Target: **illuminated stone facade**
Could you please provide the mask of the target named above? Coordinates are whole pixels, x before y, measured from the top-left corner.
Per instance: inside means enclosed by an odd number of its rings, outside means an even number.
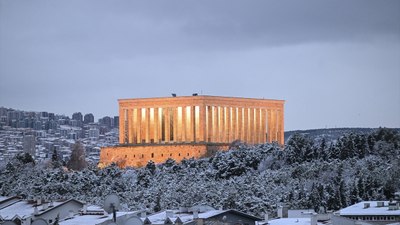
[[[101,149],[100,165],[106,165],[112,162],[119,162],[123,166],[139,166],[144,165],[150,160],[159,163],[171,158],[179,161],[184,158],[199,157],[211,149],[226,149],[229,144],[236,140],[242,141],[251,144],[270,142],[277,142],[283,145],[284,139],[284,100],[276,100],[227,97],[205,96],[191,96],[135,99],[125,99],[119,100],[119,117],[120,131],[119,138],[120,146]]]

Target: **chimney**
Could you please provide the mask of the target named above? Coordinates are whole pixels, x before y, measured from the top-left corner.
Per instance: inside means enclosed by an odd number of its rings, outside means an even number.
[[[370,203],[364,203],[364,209],[365,209],[370,207]]]
[[[317,225],[317,213],[312,213],[311,216],[311,220],[309,221],[311,221],[310,225]]]
[[[286,206],[279,206],[278,209],[278,217],[281,218],[288,218],[288,207]]]
[[[179,208],[180,213],[188,213],[188,207],[182,206],[180,207]]]
[[[32,214],[36,215],[39,214],[39,211],[37,206],[34,206],[34,213]]]
[[[69,212],[68,218],[73,218],[74,217],[74,213],[71,209]]]
[[[39,198],[37,200],[37,205],[41,205],[42,204],[42,200],[43,199]]]
[[[142,210],[141,213],[140,217],[142,218],[146,218],[147,214],[146,215],[146,210]]]
[[[377,201],[377,207],[384,207],[384,202],[383,201],[379,201],[378,203]]]
[[[42,209],[45,210],[47,210],[49,205],[47,204],[49,203],[45,202],[42,204]]]
[[[193,210],[193,219],[199,219],[199,217],[197,209],[195,210]]]
[[[172,218],[173,216],[173,211],[171,210],[166,210],[166,217],[168,218]]]
[[[267,211],[264,215],[264,221],[267,222],[268,222],[269,218]]]
[[[86,214],[87,212],[87,204],[84,204],[83,207],[82,212],[83,210],[83,214]]]

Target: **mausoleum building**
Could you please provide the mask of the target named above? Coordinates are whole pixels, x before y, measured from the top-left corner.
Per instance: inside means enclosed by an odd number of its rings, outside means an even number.
[[[268,142],[277,142],[282,145],[284,141],[284,101],[261,99],[194,95],[192,96],[151,98],[128,99],[119,99],[119,122],[120,126],[119,135],[120,146],[103,148],[100,157],[100,167],[115,162],[122,166],[143,166],[150,160],[160,163],[170,158],[180,161],[184,158],[197,158],[202,156],[210,150],[226,150],[231,142],[238,140],[251,144],[256,144]]]

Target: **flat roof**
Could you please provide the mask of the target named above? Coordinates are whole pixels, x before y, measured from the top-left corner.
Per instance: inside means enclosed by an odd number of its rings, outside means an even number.
[[[364,201],[359,203],[358,203],[345,208],[339,211],[341,216],[366,216],[370,215],[375,216],[380,216],[382,215],[387,216],[385,215],[392,216],[400,216],[400,209],[398,210],[389,210],[388,205],[389,201]],[[384,206],[382,207],[378,207],[377,204],[379,202],[384,202]],[[364,203],[368,203],[371,205],[367,208],[364,208]]]
[[[195,98],[214,99],[221,99],[232,100],[236,99],[251,100],[258,100],[275,101],[284,102],[285,100],[272,99],[260,98],[239,97],[231,96],[220,96],[202,95],[198,95],[194,96],[179,96],[174,97],[172,96],[158,97],[154,97],[134,98],[130,98],[118,99],[118,101],[140,100],[154,100],[161,99],[159,100],[172,99],[190,99]]]

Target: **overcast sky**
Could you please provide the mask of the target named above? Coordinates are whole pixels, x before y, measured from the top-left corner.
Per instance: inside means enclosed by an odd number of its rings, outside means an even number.
[[[156,97],[197,93],[206,95],[285,99],[285,130],[333,127],[400,127],[400,0],[329,1],[267,0],[237,1],[233,0],[135,1],[128,0],[110,1],[96,0],[34,1],[0,0],[0,105],[24,110],[47,111],[71,116],[73,112],[93,113],[96,119],[106,115],[118,115],[117,99],[124,98]]]

